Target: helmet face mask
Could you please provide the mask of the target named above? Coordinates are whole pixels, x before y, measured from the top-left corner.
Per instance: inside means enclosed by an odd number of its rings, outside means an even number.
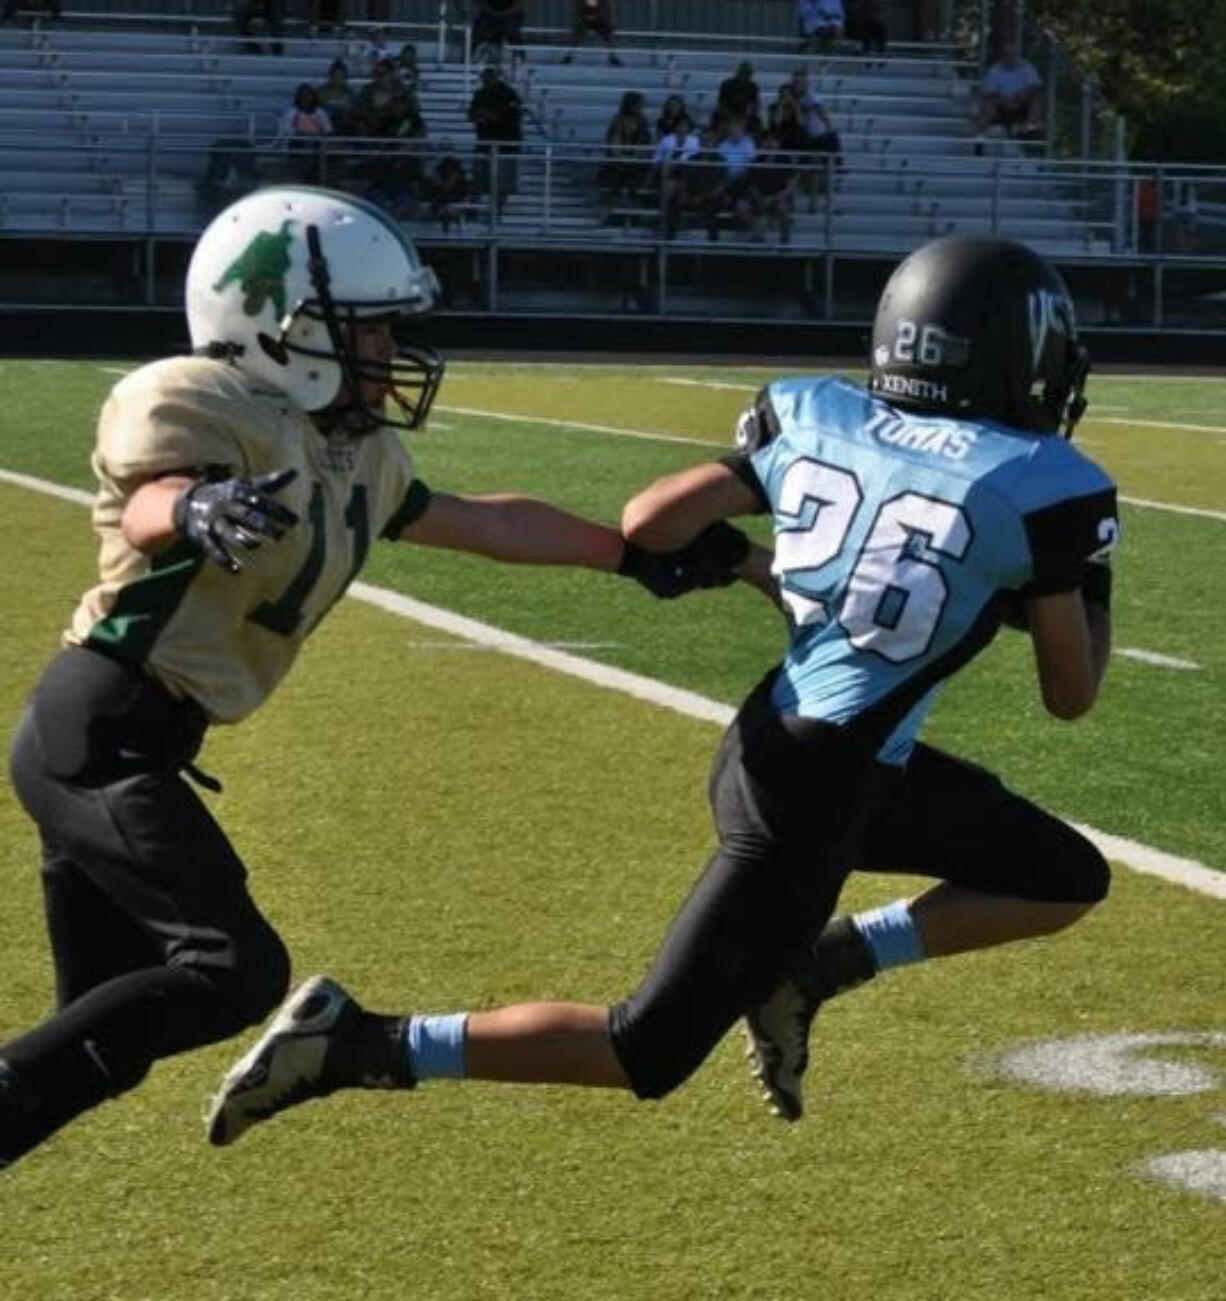
[[[988,237],[952,236],[925,245],[899,264],[882,294],[874,323],[870,386],[872,392],[899,407],[923,413],[986,418],[1030,431],[1070,435],[1086,406],[1083,390],[1089,367],[1089,354],[1077,338],[1072,300],[1059,273],[1029,248],[1016,242]]]
[[[423,345],[399,348],[389,357],[358,356],[354,341],[361,324],[426,315],[435,305],[438,287],[433,271],[421,264],[415,249],[393,221],[373,205],[346,195],[300,185],[257,190],[224,210],[208,227],[196,245],[187,276],[187,314],[194,350],[230,360],[245,373],[285,392],[322,422],[334,415],[350,433],[370,432],[381,427],[417,428],[425,421],[445,368],[437,353]],[[391,396],[398,418],[364,396],[364,383]]]

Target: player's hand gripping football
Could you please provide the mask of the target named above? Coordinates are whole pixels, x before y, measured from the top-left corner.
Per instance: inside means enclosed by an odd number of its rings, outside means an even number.
[[[198,546],[210,560],[231,573],[240,572],[248,555],[268,540],[277,541],[298,522],[298,515],[274,497],[297,477],[297,469],[287,468],[250,479],[232,478],[216,482],[199,481],[188,488],[175,500],[172,519],[181,536]]]
[[[632,578],[654,595],[663,599],[671,599],[696,589],[726,586],[736,580],[735,567],[744,560],[749,548],[748,539],[741,531],[723,521],[711,525],[685,547],[672,552],[658,553],[647,551],[630,542],[626,542],[618,573]]]

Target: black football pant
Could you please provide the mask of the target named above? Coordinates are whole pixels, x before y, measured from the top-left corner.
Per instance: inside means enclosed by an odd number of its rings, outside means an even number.
[[[0,1108],[0,1160],[17,1156],[81,1111],[140,1082],[155,1059],[228,1037],[265,1016],[288,988],[289,962],[285,947],[247,893],[243,863],[180,771],[198,751],[206,726],[203,714],[189,702],[177,701],[146,676],[91,650],[72,647],[49,665],[19,725],[12,749],[12,779],[21,801],[38,826],[42,843],[45,910],[55,969],[57,1010],[36,1028],[0,1047],[0,1058],[15,1074],[27,1104],[21,1121],[12,1108]]]
[[[903,771],[879,763],[837,729],[808,720],[780,718],[769,706],[769,677],[747,700],[725,736],[712,771],[710,794],[720,845],[678,914],[647,977],[634,993],[611,1010],[613,1044],[628,1078],[639,1097],[661,1097],[688,1078],[740,1016],[772,991],[833,914],[844,882],[852,870],[912,873],[940,878],[975,891],[1029,900],[1093,902],[1106,896],[1110,869],[1093,844],[1059,820],[1013,793],[988,771],[921,744]]]

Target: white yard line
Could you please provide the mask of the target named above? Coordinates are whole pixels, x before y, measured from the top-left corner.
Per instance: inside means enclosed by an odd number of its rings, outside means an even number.
[[[417,640],[400,643],[405,649],[448,652],[453,651],[475,651],[479,652],[502,651],[502,647],[491,643],[466,640]],[[621,649],[627,649],[626,643],[573,641],[552,641],[535,643],[543,648],[566,651],[583,651]],[[366,596],[359,595],[359,599],[366,599]]]
[[[1226,900],[1226,872],[1220,872],[1196,861],[1180,858],[1132,840],[1113,835],[1083,824],[1071,823],[1073,827],[1093,842],[1105,857],[1144,874],[1153,875],[1211,897]]]
[[[699,387],[720,390],[729,390],[747,392],[757,392],[762,386],[757,386],[739,383],[712,381],[680,376],[651,376],[656,382],[679,386]]]
[[[1199,670],[1202,666],[1196,662],[1160,653],[1137,648],[1121,647],[1112,651],[1113,655],[1117,655],[1155,666],[1179,670]]]
[[[1177,514],[1226,522],[1226,512],[1196,507],[1192,507],[1121,495],[1118,501],[1141,508],[1152,509]]]
[[[1207,425],[1135,418],[1098,416],[1092,410],[1085,416],[1086,424],[1096,424],[1133,425],[1150,428],[1160,428],[1216,434],[1226,434],[1226,426]]]
[[[447,405],[439,405],[434,409],[445,412],[516,423],[556,427],[608,434],[637,439],[712,447],[717,446],[710,441],[674,435],[659,431],[636,430],[564,419],[535,416],[529,416]]]
[[[348,595],[400,616],[601,687],[614,690],[699,720],[726,726],[735,713],[731,707],[686,690],[559,650],[449,611],[361,582],[353,583]],[[1226,899],[1226,872],[1218,872],[1207,865],[1086,826],[1072,824],[1097,845],[1104,856],[1140,872],[1153,875],[1211,897]],[[27,475],[0,469],[0,481],[87,506],[93,501],[90,494]]]

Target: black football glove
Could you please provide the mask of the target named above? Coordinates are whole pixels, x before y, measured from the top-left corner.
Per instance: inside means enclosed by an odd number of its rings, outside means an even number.
[[[174,503],[173,522],[181,536],[201,549],[207,558],[229,572],[238,574],[245,561],[244,553],[253,552],[267,540],[279,540],[285,531],[298,523],[298,515],[273,497],[296,479],[297,469],[287,468],[252,479],[232,478],[216,482],[198,481],[184,491]]]
[[[671,599],[696,589],[725,586],[735,581],[734,567],[743,561],[749,549],[748,539],[741,531],[721,521],[710,526],[684,548],[666,553],[649,552],[626,540],[617,573],[632,578],[654,595],[662,599]]]

